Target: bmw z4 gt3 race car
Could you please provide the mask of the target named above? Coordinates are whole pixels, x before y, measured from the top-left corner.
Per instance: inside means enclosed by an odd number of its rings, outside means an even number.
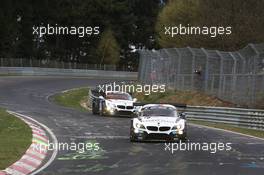
[[[109,91],[107,92],[98,96],[100,97],[93,98],[92,103],[92,108],[93,114],[105,115],[110,116],[131,116],[133,113],[134,115],[134,106],[133,104],[136,99],[132,99],[131,95],[125,92],[113,91]]]
[[[171,141],[182,140],[186,140],[187,134],[186,121],[185,117],[183,113],[179,113],[176,107],[172,105],[150,104],[143,106],[138,112],[138,117],[131,120],[130,135],[130,140],[133,141],[160,140]]]

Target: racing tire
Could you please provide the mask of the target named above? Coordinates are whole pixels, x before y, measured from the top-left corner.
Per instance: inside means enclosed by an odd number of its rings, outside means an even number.
[[[105,115],[104,112],[105,108],[104,110],[104,106],[103,102],[101,102],[98,104],[102,106],[99,107],[99,114],[100,116],[104,116]]]
[[[180,137],[179,138],[180,141],[185,142],[189,139],[187,139],[187,134],[186,133],[184,134]]]
[[[130,132],[130,142],[136,142],[137,141],[133,133],[133,121],[131,121]]]
[[[92,114],[94,115],[98,115],[99,114],[98,109],[96,111],[95,105],[96,104],[92,103]]]

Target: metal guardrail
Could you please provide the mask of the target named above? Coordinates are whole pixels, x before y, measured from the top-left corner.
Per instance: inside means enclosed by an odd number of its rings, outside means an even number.
[[[12,75],[33,76],[64,76],[85,77],[105,78],[114,79],[119,79],[124,80],[122,79],[129,80],[136,80],[137,78],[137,72],[133,72],[115,71],[95,70],[74,69],[66,69],[46,68],[42,68],[22,67],[0,67],[0,74],[7,75]]]
[[[244,128],[254,129],[259,130],[263,130],[264,132],[264,110],[256,109],[233,108],[223,107],[218,107],[196,106],[188,106],[188,105],[185,107],[178,107],[178,108],[181,112],[185,112],[188,120],[204,121],[209,122],[214,122],[219,123],[228,124]],[[89,94],[88,100],[89,102],[94,98],[99,98],[95,96],[94,96],[90,89]]]
[[[251,129],[264,130],[264,110],[250,109],[236,108],[214,107],[191,106],[188,106],[185,110],[187,118],[187,119],[201,121],[214,122],[228,124]]]

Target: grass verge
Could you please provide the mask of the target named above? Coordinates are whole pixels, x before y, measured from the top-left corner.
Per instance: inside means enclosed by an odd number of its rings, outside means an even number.
[[[191,120],[190,123],[201,125],[207,126],[215,128],[223,129],[225,130],[232,131],[240,133],[249,135],[261,138],[264,138],[264,131],[262,131],[251,129],[237,127],[232,125],[219,123],[209,122],[201,121]]]
[[[55,102],[56,103],[63,106],[68,107],[79,110],[84,111],[88,110],[84,108],[81,104],[81,102],[87,99],[88,97],[89,88],[78,88],[80,89],[75,89],[64,92],[61,93],[54,96],[53,98]]]
[[[9,166],[13,163],[20,159],[31,144],[32,136],[32,132],[29,126],[23,122],[23,121],[12,115],[8,114],[5,110],[0,108],[0,170],[3,169],[7,168]]]
[[[164,93],[153,93],[147,96],[142,93],[135,93],[134,95],[139,101],[149,103],[153,103],[157,102],[164,103],[174,103],[185,104],[195,106],[206,106],[225,107],[234,107],[234,104],[221,100],[218,98],[214,96],[207,95],[200,92],[190,91],[168,90]]]

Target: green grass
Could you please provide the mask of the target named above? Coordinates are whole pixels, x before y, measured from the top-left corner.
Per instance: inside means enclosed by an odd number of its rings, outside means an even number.
[[[194,91],[188,91],[170,90],[166,90],[166,92],[162,93],[153,93],[148,96],[143,94],[144,93],[135,93],[134,95],[139,101],[147,103],[155,103],[159,102],[164,103],[174,103],[185,104],[195,106],[210,106],[229,107],[233,107],[234,105],[228,102],[221,100],[214,96],[212,96],[198,92]]]
[[[73,108],[78,110],[85,111],[86,109],[80,105],[80,102],[88,98],[88,94],[89,90],[88,88],[80,88],[78,89],[70,90],[66,92],[61,93],[54,96],[53,98],[55,102],[56,103],[63,106]]]
[[[32,141],[32,132],[29,126],[26,124],[21,120],[14,116],[7,113],[4,109],[0,109],[0,170],[6,168],[21,158],[30,145]]]
[[[242,128],[227,124],[217,123],[212,122],[198,121],[191,120],[190,123],[201,125],[208,126],[210,127],[222,129],[236,132],[249,135],[261,138],[264,138],[264,131],[261,131],[252,129]]]

